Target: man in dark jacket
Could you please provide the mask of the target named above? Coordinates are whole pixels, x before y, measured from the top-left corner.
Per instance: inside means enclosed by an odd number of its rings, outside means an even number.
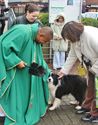
[[[5,24],[5,20],[7,20],[7,18],[4,13],[5,12],[9,10],[9,8],[6,8],[4,4],[3,0],[0,0],[0,35],[2,35],[4,30]]]

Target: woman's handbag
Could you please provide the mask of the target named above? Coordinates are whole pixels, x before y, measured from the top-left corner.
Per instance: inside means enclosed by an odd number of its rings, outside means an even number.
[[[91,61],[88,59],[82,54],[81,58],[82,60],[81,64],[80,62],[77,69],[79,75],[82,76],[86,76],[87,74],[87,68],[88,70],[90,66],[91,68]],[[85,65],[87,67],[84,67],[84,63]]]
[[[82,63],[80,63],[77,68],[77,74],[81,76],[82,76],[82,77],[87,75],[87,71],[85,67],[82,65],[80,64]]]

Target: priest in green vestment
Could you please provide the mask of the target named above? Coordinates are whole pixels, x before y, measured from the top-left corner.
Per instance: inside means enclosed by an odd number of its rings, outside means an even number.
[[[5,115],[5,120],[4,125],[35,125],[40,119],[40,117],[45,115],[47,109],[48,103],[48,97],[49,95],[48,90],[47,79],[50,72],[50,71],[43,57],[41,45],[51,40],[53,36],[53,33],[50,27],[45,27],[39,28],[37,24],[29,25],[20,24],[15,26],[5,33],[0,37],[0,107],[4,113]],[[29,74],[27,65],[29,66],[32,62],[36,62],[38,64],[42,66],[46,69],[46,74],[41,77]]]

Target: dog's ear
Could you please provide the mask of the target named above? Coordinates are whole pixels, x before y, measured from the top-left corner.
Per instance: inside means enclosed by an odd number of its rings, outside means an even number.
[[[57,74],[57,71],[56,70],[52,70],[52,74]]]
[[[53,74],[52,70],[51,70],[48,77],[49,77]]]
[[[54,74],[53,70],[51,70],[50,75],[50,76]]]
[[[59,76],[53,69],[50,74],[50,76],[54,76],[59,77]]]

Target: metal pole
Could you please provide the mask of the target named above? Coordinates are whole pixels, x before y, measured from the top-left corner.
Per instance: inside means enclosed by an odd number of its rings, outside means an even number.
[[[79,17],[79,21],[81,21],[82,7],[83,1],[84,0],[80,0],[80,6]]]
[[[49,53],[50,63],[52,63],[52,42],[50,42],[50,53]],[[50,0],[48,0],[48,5],[49,5],[48,9],[49,8],[48,11],[50,12],[50,6],[52,6],[50,5]],[[49,16],[50,16],[50,13],[49,13]],[[51,24],[50,24],[50,27],[51,27]],[[49,18],[51,18],[49,17]]]
[[[7,9],[8,7],[8,0],[4,0],[5,6]]]

